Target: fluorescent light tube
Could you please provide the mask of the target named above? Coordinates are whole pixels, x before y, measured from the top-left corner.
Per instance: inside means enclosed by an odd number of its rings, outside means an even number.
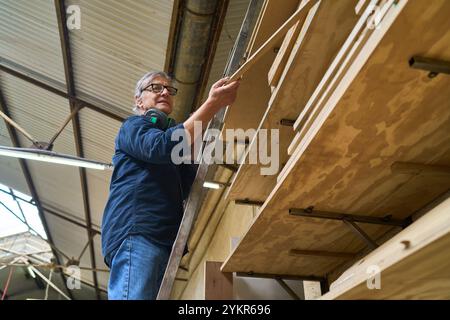
[[[204,182],[203,187],[213,189],[220,189],[221,187],[221,185],[217,183],[211,182]]]
[[[27,269],[29,273],[32,278],[36,278],[36,276],[33,270],[29,265],[27,268]]]
[[[0,155],[13,157],[47,162],[68,165],[87,168],[101,170],[112,170],[113,166],[112,164],[109,164],[86,159],[69,155],[61,154],[54,152],[46,150],[27,148],[16,148],[0,146]]]

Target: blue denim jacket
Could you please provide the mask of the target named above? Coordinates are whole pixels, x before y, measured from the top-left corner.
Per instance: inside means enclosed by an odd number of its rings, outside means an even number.
[[[160,129],[145,116],[131,116],[123,122],[115,141],[115,153],[113,157],[114,170],[111,179],[109,197],[104,210],[102,225],[102,251],[104,258],[119,246],[128,234],[141,234],[156,244],[171,247],[176,237],[183,213],[183,201],[187,198],[196,173],[197,165],[186,164],[174,165],[171,160],[171,150],[181,141],[171,141],[172,132],[177,129],[184,129],[183,124],[179,124],[164,131]],[[181,140],[187,141],[183,134]]]

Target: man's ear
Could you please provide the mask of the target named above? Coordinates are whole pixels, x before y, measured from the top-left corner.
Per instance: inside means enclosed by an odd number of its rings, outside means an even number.
[[[139,109],[142,108],[143,105],[142,98],[138,97],[135,97],[135,104]]]

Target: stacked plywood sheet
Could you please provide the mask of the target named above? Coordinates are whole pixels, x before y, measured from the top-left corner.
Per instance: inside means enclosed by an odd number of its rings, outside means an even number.
[[[375,247],[377,240],[390,231],[400,232],[412,214],[450,189],[450,76],[443,74],[431,78],[426,71],[410,68],[409,60],[417,55],[450,62],[450,2],[443,0],[423,1],[391,0],[355,1],[347,0],[337,1],[323,0],[311,8],[301,27],[294,25],[286,36],[264,79],[258,78],[262,87],[273,88],[257,130],[280,128],[280,158],[283,165],[276,176],[260,176],[261,165],[241,164],[228,194],[231,199],[249,199],[263,203],[253,224],[224,264],[221,270],[258,273],[324,277],[357,258],[368,244]],[[292,127],[280,126],[281,119],[294,123]],[[246,109],[259,108],[248,99]],[[227,127],[238,127],[239,123],[229,120]],[[249,146],[249,151],[256,147],[255,138]],[[289,37],[297,37],[294,43]]]
[[[292,128],[281,125],[281,119],[295,119],[300,113],[340,48],[344,43],[358,19],[358,17],[353,10],[358,0],[345,0],[341,1],[324,1],[314,6],[310,11],[304,23],[286,62],[281,78],[272,95],[265,105],[263,118],[258,129],[280,129],[280,162],[284,164],[287,160],[287,148],[294,135]],[[260,175],[260,165],[249,164],[245,159],[237,174],[229,193],[230,199],[247,199],[259,201],[264,201],[276,184],[276,176],[266,176]],[[242,107],[234,105],[231,110],[235,110],[252,116],[254,107],[261,107],[261,103],[253,104],[253,100]],[[241,122],[229,121],[227,127],[233,127],[238,128],[242,127]],[[268,89],[267,77],[260,77],[258,81]],[[278,63],[278,59],[274,61],[273,68],[283,69],[283,66]],[[257,145],[255,139],[250,147],[249,152],[253,152]],[[279,51],[279,58],[288,54],[284,51]],[[259,64],[248,73],[254,73],[253,69],[259,69]],[[250,112],[243,112],[243,108],[253,110]],[[256,95],[252,95],[246,98],[251,99]],[[245,76],[243,83],[247,81],[247,76]],[[292,35],[288,34],[287,40]]]
[[[320,299],[450,299],[450,199],[447,199],[409,227],[398,234],[376,250],[347,270],[331,286],[330,291]]]

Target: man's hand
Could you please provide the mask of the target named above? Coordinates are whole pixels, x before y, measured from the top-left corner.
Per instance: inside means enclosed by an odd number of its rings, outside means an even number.
[[[202,131],[206,126],[207,124],[219,110],[231,104],[235,101],[239,84],[239,80],[228,83],[229,78],[223,78],[213,84],[210,90],[208,98],[203,105],[198,108],[184,123],[184,127],[190,137],[191,145],[198,137],[194,136],[194,122],[199,120],[202,124]],[[201,135],[200,131],[197,135]]]
[[[237,95],[237,91],[239,87],[239,81],[234,81],[230,83],[227,83],[229,79],[228,77],[221,79],[212,85],[210,90],[208,99],[211,105],[217,108],[217,111],[224,107],[232,104],[235,100]]]

